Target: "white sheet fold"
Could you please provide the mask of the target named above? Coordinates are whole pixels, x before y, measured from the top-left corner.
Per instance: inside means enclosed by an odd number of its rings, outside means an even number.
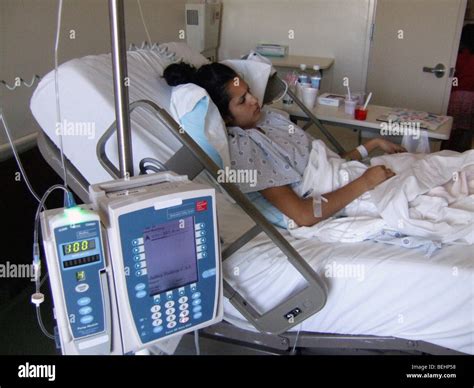
[[[382,218],[392,227],[407,235],[419,236],[445,243],[474,243],[474,192],[473,188],[474,168],[474,149],[461,154],[453,151],[443,151],[426,155],[421,158],[408,154],[387,155],[372,159],[371,165],[383,164],[397,172],[396,176],[381,184],[371,191],[372,199],[376,205]]]

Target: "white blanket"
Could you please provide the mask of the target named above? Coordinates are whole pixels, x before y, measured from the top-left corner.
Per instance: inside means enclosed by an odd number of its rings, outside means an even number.
[[[297,227],[290,229],[290,233],[297,238],[306,238],[317,237],[323,241],[334,242],[354,242],[372,238],[381,233],[383,229],[396,230],[406,235],[417,236],[444,243],[474,244],[474,149],[460,154],[449,150],[426,155],[405,154],[386,155],[371,159],[371,165],[385,165],[393,170],[397,175],[379,185],[350,204],[340,213],[349,217],[327,219],[310,227]],[[354,161],[346,161],[331,151],[319,140],[314,140],[308,165],[305,171],[302,184],[296,189],[299,195],[309,192],[313,195],[331,192],[359,177],[367,168],[364,164]]]

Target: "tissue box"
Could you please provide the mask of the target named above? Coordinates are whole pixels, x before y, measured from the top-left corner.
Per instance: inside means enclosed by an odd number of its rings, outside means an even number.
[[[328,93],[324,93],[318,97],[318,104],[323,105],[333,106],[337,107],[344,101],[345,97],[344,95],[340,95]]]
[[[289,54],[288,53],[288,46],[275,44],[260,44],[256,47],[255,51],[261,55],[265,56],[274,57],[284,57]]]

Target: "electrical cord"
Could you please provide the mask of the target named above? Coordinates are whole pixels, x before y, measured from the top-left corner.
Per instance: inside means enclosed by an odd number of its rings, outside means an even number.
[[[277,98],[271,102],[272,104],[278,102],[283,99],[286,94],[287,94],[288,90],[289,87],[287,82],[285,80],[281,80],[285,85],[285,91]]]
[[[21,78],[19,78],[19,82],[20,81],[18,85],[16,84],[17,82],[12,86],[11,86],[4,81],[5,80],[0,81],[0,83],[4,85],[8,90],[13,91],[18,88],[23,87],[31,88],[36,82],[36,81],[41,79],[42,78],[38,75],[34,75],[30,83],[27,82]]]
[[[161,162],[156,159],[149,157],[145,158],[143,158],[139,163],[139,167],[140,175],[144,175],[148,173],[148,171],[152,171],[156,173],[159,172],[168,171],[168,168]]]
[[[296,348],[300,332],[302,327],[302,323],[301,323],[298,328],[295,340],[294,345],[291,351],[290,350],[290,355],[296,355]]]
[[[137,2],[140,14],[143,24],[148,40],[148,41],[151,46],[152,42],[151,37],[148,30],[147,25],[145,21],[142,9],[141,2],[140,0],[137,0]]]
[[[199,335],[198,330],[195,330],[194,333],[194,340],[196,351],[196,355],[200,356],[200,350],[199,339]]]

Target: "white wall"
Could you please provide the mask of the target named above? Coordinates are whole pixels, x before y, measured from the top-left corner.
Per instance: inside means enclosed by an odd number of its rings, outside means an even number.
[[[57,20],[57,10],[58,0],[0,0],[0,79],[12,85],[16,76],[29,81],[34,74],[44,75],[54,68],[54,43]],[[110,52],[110,40],[108,6],[108,0],[64,0],[61,39],[59,53],[59,62],[62,63],[70,59],[90,54]],[[154,41],[165,42],[178,40],[178,31],[185,28],[184,8],[185,0],[140,0],[151,37]],[[29,101],[34,89],[22,88],[10,91],[0,84],[0,102],[16,139],[36,131],[38,127],[29,110]],[[139,13],[136,0],[125,0],[127,41],[139,43],[147,39]],[[2,127],[0,128],[0,146],[7,141]],[[75,30],[76,39],[70,39],[70,30]]]
[[[223,15],[219,58],[224,59],[238,56],[250,50],[259,42],[275,42],[289,45],[291,54],[312,56],[326,56],[335,58],[335,63],[330,72],[325,75],[326,80],[332,80],[329,85],[323,82],[323,86],[335,92],[343,92],[342,77],[349,76],[353,91],[365,86],[368,27],[373,0],[223,0]],[[29,81],[34,74],[43,75],[52,70],[54,64],[53,53],[58,0],[0,0],[0,80],[4,80],[11,84],[17,76]],[[107,0],[64,0],[63,18],[59,62],[86,55],[110,51],[108,9]],[[187,0],[141,0],[152,39],[160,42],[178,40],[178,31],[184,28],[184,5]],[[8,91],[0,84],[0,101],[16,139],[34,132],[39,128],[29,110],[29,101],[34,89],[20,88],[14,91]],[[135,0],[125,0],[127,38],[129,42],[142,42],[146,37]],[[1,129],[0,134],[0,150],[7,139]],[[69,32],[73,29],[77,35],[75,40],[69,39]],[[287,33],[291,29],[295,31],[295,38],[290,40]]]
[[[289,45],[291,55],[332,57],[336,59],[329,77],[333,82],[325,87],[333,92],[343,92],[342,78],[348,75],[353,90],[365,88],[368,48],[369,23],[373,1],[369,0],[223,0],[223,15],[219,59],[235,58],[247,52],[261,42]],[[294,40],[289,39],[288,30],[294,30]]]

